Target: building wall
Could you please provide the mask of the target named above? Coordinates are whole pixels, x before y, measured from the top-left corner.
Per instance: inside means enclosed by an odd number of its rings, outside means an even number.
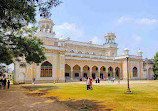
[[[143,52],[139,51],[139,56],[132,56],[128,54],[129,50],[128,49],[124,50],[124,55],[118,56],[117,53],[118,47],[117,49],[117,44],[114,42],[116,37],[113,33],[108,33],[105,37],[106,41],[113,40],[110,42],[106,43],[103,45],[92,44],[91,42],[82,42],[69,40],[71,39],[63,40],[58,38],[54,38],[55,34],[53,30],[54,23],[49,19],[44,18],[39,21],[40,28],[40,32],[35,35],[40,38],[43,42],[43,46],[45,47],[44,51],[47,59],[38,65],[34,63],[32,64],[28,64],[23,58],[21,62],[15,61],[15,77],[14,81],[19,82],[32,81],[32,78],[34,78],[38,81],[52,81],[56,80],[58,82],[63,81],[61,82],[65,81],[65,72],[69,72],[70,73],[70,77],[68,77],[74,79],[74,73],[77,72],[79,73],[79,78],[83,77],[84,72],[83,67],[87,65],[90,69],[88,72],[88,76],[92,77],[92,73],[96,73],[96,76],[100,77],[100,72],[104,74],[105,76],[103,77],[108,77],[108,75],[115,77],[115,69],[119,67],[120,74],[120,78],[125,79],[127,79],[127,65],[126,56],[129,56],[131,58],[128,63],[129,67],[129,71],[130,79],[142,79],[151,78],[152,73],[150,67],[150,74],[149,76],[149,70],[148,72],[149,66],[145,66],[145,68],[147,68],[148,73],[145,73],[143,67],[142,53]],[[41,64],[46,61],[51,62],[52,66],[52,77],[40,77],[41,69]],[[133,67],[137,67],[137,77],[133,77]],[[65,65],[66,64],[71,67],[69,71],[65,70]],[[77,66],[80,67],[80,71],[76,70],[73,69],[75,65],[79,65]],[[107,69],[103,72],[101,68],[103,66]],[[22,66],[20,65],[23,61],[26,65],[27,66]],[[110,66],[113,70],[113,72],[109,71]],[[97,66],[98,70],[94,70],[92,69],[96,69]],[[75,52],[70,52],[73,50]]]

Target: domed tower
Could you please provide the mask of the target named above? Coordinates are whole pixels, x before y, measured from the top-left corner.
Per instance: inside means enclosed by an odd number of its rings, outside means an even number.
[[[105,38],[105,42],[104,46],[107,50],[105,53],[106,56],[117,56],[117,51],[118,47],[117,49],[117,43],[115,43],[115,39],[116,37],[114,33],[108,33],[103,37]]]
[[[104,36],[105,40],[105,44],[115,44],[115,39],[116,37],[114,33],[108,33]]]
[[[55,32],[53,32],[53,26],[55,25],[51,19],[45,18],[41,18],[39,22],[38,23],[40,27],[40,30],[38,36],[42,37],[40,36],[45,37],[54,37],[55,36]]]

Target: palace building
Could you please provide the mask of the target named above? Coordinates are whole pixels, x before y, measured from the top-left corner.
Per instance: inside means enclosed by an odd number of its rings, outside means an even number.
[[[18,83],[22,83],[31,82],[33,77],[39,82],[53,82],[78,81],[82,78],[90,77],[94,79],[98,77],[102,79],[109,77],[124,79],[128,78],[127,77],[127,57],[128,59],[128,67],[129,75],[130,79],[135,79],[139,80],[144,79],[153,79],[154,74],[152,70],[153,64],[143,60],[142,55],[142,51],[138,50],[137,55],[129,55],[129,50],[125,47],[124,52],[121,56],[117,54],[118,47],[117,49],[118,44],[115,42],[116,36],[114,33],[108,33],[104,36],[105,40],[104,44],[102,45],[93,44],[92,41],[86,42],[73,41],[68,37],[64,39],[55,38],[55,32],[53,32],[53,28],[54,24],[52,20],[43,18],[39,21],[40,31],[35,35],[43,41],[43,46],[45,47],[44,51],[47,59],[38,65],[34,63],[32,64],[26,63],[23,57],[20,61],[15,61],[14,66],[14,82]]]

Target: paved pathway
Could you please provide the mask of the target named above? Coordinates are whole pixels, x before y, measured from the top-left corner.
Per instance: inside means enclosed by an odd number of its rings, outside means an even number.
[[[48,98],[43,98],[36,96],[28,96],[25,94],[29,91],[21,87],[21,85],[11,85],[11,87],[8,91],[8,89],[3,90],[2,88],[0,91],[0,111],[72,111],[75,109],[72,109],[61,103],[57,102],[54,101]]]

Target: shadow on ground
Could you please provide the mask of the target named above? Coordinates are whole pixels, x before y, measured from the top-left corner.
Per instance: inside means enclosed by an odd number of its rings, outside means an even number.
[[[71,100],[61,101],[57,101],[59,100],[53,97],[48,97],[51,99],[56,99],[56,101],[61,102],[69,107],[74,108],[72,109],[76,109],[80,111],[110,111],[113,109],[106,109],[106,105],[99,105],[100,102],[99,102],[92,100],[86,100],[88,99],[82,100],[73,100],[69,99]]]
[[[100,105],[98,104],[102,102],[100,102],[92,100],[85,99],[81,100],[77,100],[69,99],[65,101],[59,101],[58,97],[51,96],[53,97],[47,97],[49,98],[56,101],[57,102],[59,102],[66,105],[67,106],[80,111],[110,111],[114,109],[108,109],[107,110],[106,105]],[[31,92],[27,93],[26,94],[26,95],[31,96],[41,96],[46,95],[47,92],[48,94],[48,91],[53,89],[57,89],[59,87],[53,86],[42,86],[38,85],[34,86],[33,85],[29,86],[23,86],[23,88],[25,88],[29,90]]]

